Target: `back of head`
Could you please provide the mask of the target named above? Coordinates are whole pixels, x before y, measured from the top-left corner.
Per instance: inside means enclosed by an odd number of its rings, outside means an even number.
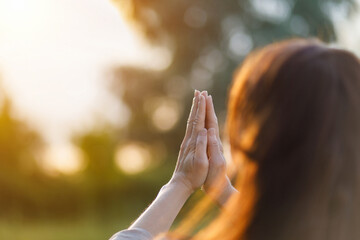
[[[228,202],[226,210],[209,228],[199,234],[195,239],[236,239],[259,240],[267,239],[286,240],[306,239],[311,240],[360,239],[360,64],[357,58],[348,51],[330,48],[314,40],[292,40],[271,45],[251,55],[245,62],[235,77],[230,93],[227,125],[233,159],[240,167],[236,185],[240,193]]]

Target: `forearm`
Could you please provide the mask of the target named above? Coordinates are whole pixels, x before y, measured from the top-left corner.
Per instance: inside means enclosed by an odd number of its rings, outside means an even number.
[[[146,230],[154,236],[158,235],[160,233],[168,231],[179,212],[184,204],[191,194],[192,192],[184,183],[176,179],[172,179],[169,183],[163,186],[158,195],[154,201],[140,217],[132,224],[130,228],[141,228]]]
[[[190,114],[184,139],[181,146],[179,155],[173,177],[160,191],[157,197],[144,213],[133,223],[129,229],[143,229],[155,237],[160,233],[168,231],[176,217],[186,201],[190,196],[194,190],[199,188],[204,184],[208,171],[209,161],[206,153],[207,145],[207,131],[205,128],[205,117],[206,105],[204,96],[200,95],[200,91],[195,91],[195,96]]]

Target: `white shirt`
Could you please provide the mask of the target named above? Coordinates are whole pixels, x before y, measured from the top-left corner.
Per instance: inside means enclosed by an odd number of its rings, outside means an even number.
[[[152,240],[153,238],[153,237],[149,232],[144,229],[140,228],[135,228],[131,229],[123,230],[113,235],[110,239],[111,240]]]

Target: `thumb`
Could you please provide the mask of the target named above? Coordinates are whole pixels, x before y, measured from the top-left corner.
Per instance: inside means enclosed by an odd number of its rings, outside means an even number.
[[[201,161],[196,161],[197,163],[204,164],[204,165],[207,164],[207,131],[204,127],[204,129],[200,130],[196,141],[195,158],[196,159]]]
[[[226,163],[221,150],[221,146],[216,135],[216,131],[213,127],[208,130],[208,147],[209,159],[210,167],[213,171],[220,172],[225,171],[226,167]]]

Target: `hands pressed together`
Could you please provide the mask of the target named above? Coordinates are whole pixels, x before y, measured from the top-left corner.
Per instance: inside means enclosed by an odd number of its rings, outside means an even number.
[[[151,204],[133,224],[126,230],[114,235],[112,239],[118,240],[127,239],[131,231],[140,231],[142,229],[152,236],[156,236],[160,233],[167,232],[183,205],[191,194],[197,189],[203,186],[204,191],[217,201],[218,204],[222,206],[233,193],[238,192],[232,186],[226,174],[226,163],[223,154],[222,146],[219,135],[219,130],[211,95],[209,97],[206,91],[202,92],[196,91],[190,114],[184,139],[181,145],[180,151],[176,167],[172,177],[168,183],[163,186],[155,200]]]
[[[237,191],[233,188],[226,174],[226,162],[223,154],[223,150],[219,134],[219,128],[213,104],[212,97],[208,95],[206,91],[200,92],[196,90],[190,114],[184,139],[181,145],[177,164],[171,181],[175,182],[179,182],[185,186],[191,192],[203,186],[204,191],[214,198],[222,206],[233,192]]]

